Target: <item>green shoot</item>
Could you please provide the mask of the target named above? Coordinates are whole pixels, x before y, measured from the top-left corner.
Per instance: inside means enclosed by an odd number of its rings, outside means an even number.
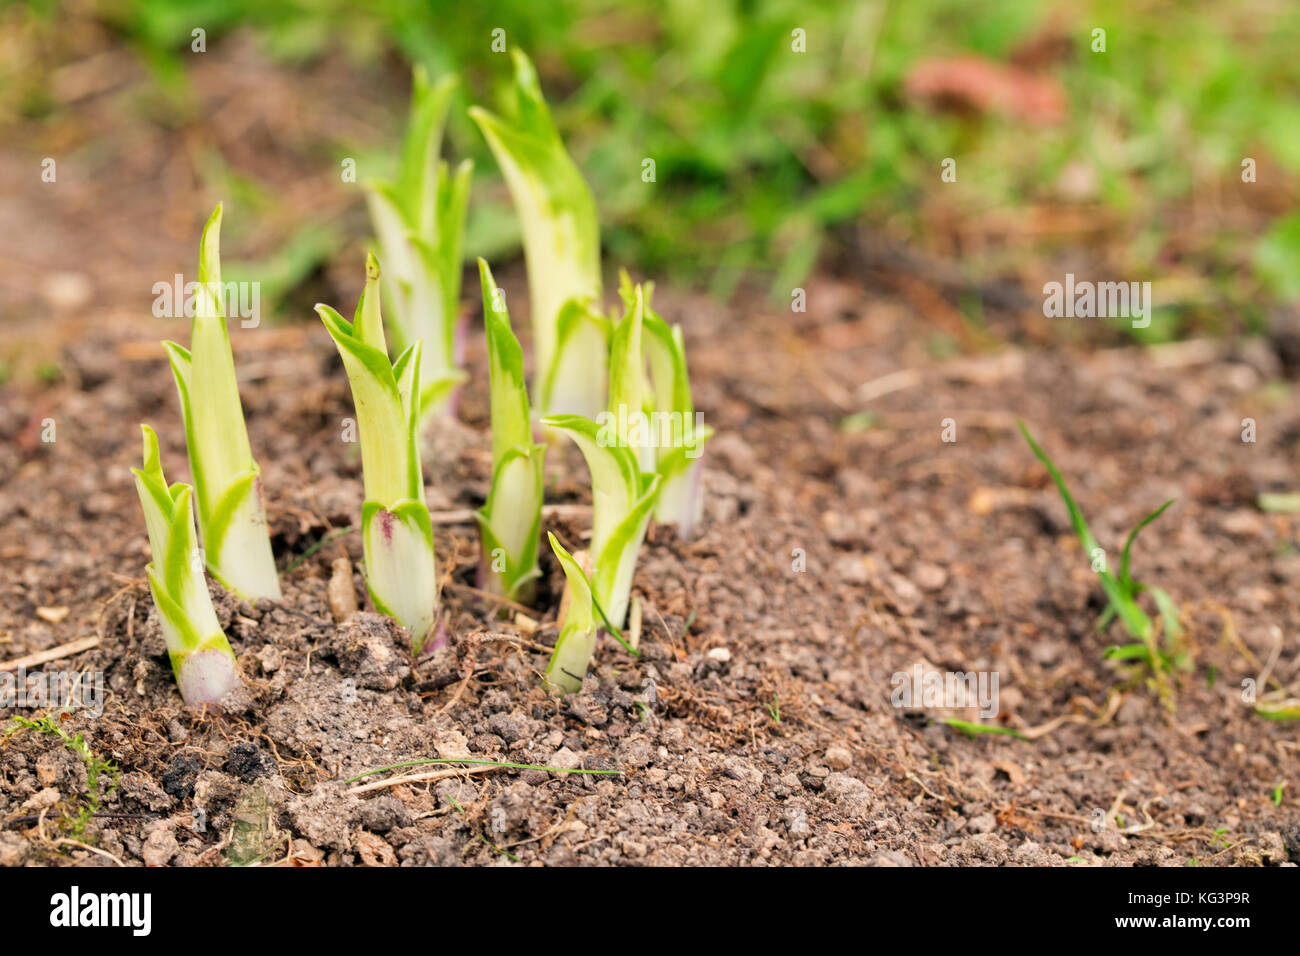
[[[555,535],[548,532],[549,542],[564,571],[569,587],[569,604],[555,648],[545,673],[545,682],[558,693],[574,693],[580,690],[596,645],[597,635],[591,588],[588,578],[576,561],[559,543]]]
[[[535,70],[527,56],[516,48],[512,50],[514,70],[513,116],[506,119],[475,106],[469,110],[498,162],[521,220],[531,300],[531,318],[536,359],[534,399],[541,415],[569,413],[593,418],[604,404],[606,348],[602,321],[570,311],[568,321],[561,323],[561,312],[572,299],[581,306],[601,300],[599,226],[594,199],[581,173],[567,153],[543,97]],[[556,376],[553,369],[563,360],[566,374]]]
[[[357,413],[365,493],[361,523],[367,586],[374,606],[409,629],[417,654],[434,629],[438,602],[432,522],[426,505],[418,441],[421,402],[420,369],[421,341],[415,341],[390,365],[382,321],[379,264],[372,253],[366,263],[366,283],[351,323],[330,307],[319,303],[315,308],[337,347],[347,372]]]
[[[680,536],[689,540],[702,515],[702,454],[704,446],[713,435],[713,430],[699,421],[693,406],[681,325],[670,326],[650,307],[654,284],[646,282],[644,294],[643,339],[650,375],[645,405],[649,412],[653,468],[664,479],[655,513],[657,522],[675,525]],[[635,292],[627,273],[622,272],[620,293],[630,308],[635,304]],[[647,459],[642,456],[642,468],[646,467]]]
[[[632,653],[636,653],[621,634],[627,615],[636,560],[662,486],[662,477],[641,467],[653,453],[643,410],[644,354],[642,347],[644,292],[639,285],[629,296],[628,310],[614,331],[610,354],[610,387],[607,410],[600,415],[600,423],[575,414],[544,417],[541,424],[571,437],[584,455],[592,478],[593,520],[591,547],[593,573],[590,580],[576,563],[564,563],[573,595],[575,576],[585,584],[604,629]],[[566,668],[566,673],[580,684],[589,651],[582,658],[582,668]],[[582,613],[570,602],[569,616]]]
[[[591,472],[593,493],[593,527],[590,552],[593,556],[592,598],[602,612],[603,624],[616,635],[625,624],[636,560],[660,489],[660,476],[643,474],[631,449],[610,439],[605,429],[591,420],[571,415],[544,418],[542,424],[568,435],[580,448]]]
[[[462,243],[473,163],[464,160],[453,173],[439,157],[442,133],[457,78],[450,75],[431,85],[422,66],[415,69],[410,121],[397,182],[375,181],[368,184],[367,198],[385,267],[383,283],[390,327],[399,353],[420,340],[423,344],[419,373],[423,417],[447,411],[456,386],[466,378],[456,354],[456,329],[461,277]]]
[[[1257,506],[1261,511],[1275,513],[1286,513],[1291,514],[1300,513],[1300,493],[1262,493],[1257,498]]]
[[[536,578],[540,575],[538,556],[546,445],[533,443],[531,415],[524,375],[522,351],[513,332],[502,291],[496,286],[486,261],[478,259],[489,356],[493,475],[490,493],[484,507],[476,514],[481,536],[479,587],[512,600],[530,602]]]
[[[117,789],[120,775],[119,768],[111,761],[97,756],[85,741],[82,734],[71,734],[60,725],[57,714],[48,713],[36,718],[29,718],[19,715],[13,716],[7,737],[24,729],[58,738],[70,752],[82,760],[86,769],[86,796],[78,808],[76,817],[67,819],[68,828],[74,837],[80,838],[89,822],[99,810],[100,800],[100,777],[108,774],[109,780],[104,796],[111,794]]]
[[[1019,739],[1027,739],[1024,734],[1013,728],[974,723],[953,718],[948,718],[940,721],[972,739],[981,735],[997,735],[1010,736]]]
[[[219,247],[222,207],[219,203],[202,232],[198,278],[189,351],[174,342],[164,342],[179,392],[197,506],[199,529],[208,570],[226,587],[250,601],[281,597],[263,506],[259,468],[252,455],[240,400],[222,298]]]
[[[142,429],[144,469],[132,469],[146,522],[153,560],[146,570],[169,656],[183,698],[188,705],[218,704],[228,693],[240,685],[235,656],[218,621],[205,580],[202,554],[195,537],[191,487],[179,482],[168,487],[162,470],[157,436],[146,424]]]
[[[1185,663],[1175,646],[1182,633],[1177,606],[1165,591],[1136,581],[1130,574],[1131,550],[1137,535],[1163,513],[1173,501],[1167,501],[1140,521],[1127,537],[1124,547],[1118,576],[1109,569],[1105,556],[1068,489],[1062,474],[1029,433],[1023,422],[1018,422],[1020,430],[1036,456],[1045,466],[1066,506],[1079,541],[1100,579],[1108,604],[1098,624],[1101,631],[1116,617],[1136,643],[1109,648],[1104,655],[1109,659],[1141,661],[1150,667],[1167,706],[1171,706],[1167,677],[1167,670]],[[1159,628],[1138,604],[1137,597],[1144,590],[1150,591],[1156,603],[1168,650],[1161,648]]]
[[[1286,700],[1261,702],[1253,709],[1257,715],[1276,722],[1283,722],[1300,721],[1300,698],[1291,698]]]

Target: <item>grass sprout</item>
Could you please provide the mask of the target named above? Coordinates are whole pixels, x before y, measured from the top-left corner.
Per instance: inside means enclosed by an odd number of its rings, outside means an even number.
[[[1141,583],[1132,577],[1130,567],[1132,547],[1139,533],[1163,514],[1173,501],[1167,501],[1143,518],[1129,534],[1125,542],[1118,575],[1110,570],[1105,556],[1069,490],[1061,473],[1022,422],[1018,422],[1020,430],[1035,455],[1047,469],[1069,513],[1073,527],[1085,554],[1092,562],[1107,599],[1107,606],[1096,627],[1103,632],[1116,617],[1134,642],[1108,648],[1104,654],[1107,659],[1142,662],[1150,668],[1166,706],[1173,706],[1167,674],[1174,669],[1187,670],[1191,664],[1180,642],[1183,633],[1178,606],[1163,589]],[[1159,625],[1139,605],[1137,598],[1144,590],[1151,594],[1157,606]]]

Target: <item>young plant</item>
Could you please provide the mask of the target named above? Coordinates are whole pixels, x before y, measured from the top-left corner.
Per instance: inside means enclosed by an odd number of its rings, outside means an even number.
[[[339,350],[348,376],[357,413],[365,495],[362,511],[362,532],[367,586],[375,607],[408,628],[417,654],[434,629],[438,605],[432,523],[426,504],[418,444],[421,393],[419,377],[421,342],[417,339],[390,365],[380,309],[380,267],[372,253],[366,262],[366,283],[351,323],[330,307],[319,303],[315,308]]]
[[[654,284],[646,282],[644,294],[643,341],[649,369],[649,388],[645,403],[651,423],[654,469],[664,479],[654,517],[658,522],[675,525],[680,536],[689,540],[701,517],[703,504],[701,456],[705,445],[714,434],[713,429],[698,422],[693,406],[681,325],[670,326],[650,307]],[[635,295],[629,276],[623,272],[620,293],[630,308]]]
[[[530,408],[524,376],[522,351],[513,332],[503,293],[496,285],[486,261],[478,259],[489,356],[492,445],[492,486],[484,507],[476,513],[481,535],[480,587],[513,600],[528,602],[532,596],[535,579],[539,576],[538,555],[546,445],[533,443]]]
[[[143,425],[143,469],[132,469],[145,518],[153,561],[147,566],[147,574],[169,656],[183,698],[188,705],[216,704],[241,683],[232,649],[218,622],[205,580],[203,558],[195,536],[191,486],[180,483],[168,486],[162,470],[157,436],[149,426]]]
[[[593,557],[591,591],[604,626],[622,642],[621,630],[625,623],[636,562],[660,487],[660,477],[640,472],[633,452],[628,447],[609,444],[596,422],[576,416],[553,416],[543,420],[543,424],[567,435],[580,447],[591,473],[593,493],[593,527],[590,552]]]
[[[566,151],[541,92],[535,69],[525,54],[513,48],[514,73],[514,115],[509,121],[475,106],[469,110],[496,157],[520,217],[531,298],[531,316],[536,363],[533,398],[542,415],[568,413],[594,417],[604,404],[607,325],[582,307],[601,298],[599,227],[595,204],[586,182]],[[561,314],[571,300],[579,307]]]
[[[467,377],[459,365],[456,330],[461,277],[461,250],[473,162],[465,160],[451,173],[446,162],[439,160],[442,132],[457,78],[450,75],[431,85],[423,67],[415,68],[411,114],[397,181],[372,181],[367,188],[368,204],[385,266],[383,283],[390,329],[399,352],[422,340],[421,406],[424,417],[447,411],[454,389]]]
[[[253,458],[242,411],[222,299],[219,247],[222,207],[219,203],[202,232],[198,278],[189,351],[174,342],[165,342],[180,399],[197,504],[199,529],[208,568],[221,584],[250,601],[266,598],[279,600],[281,593],[267,529],[261,489],[260,469]]]
[[[574,693],[580,690],[596,645],[598,629],[593,612],[593,598],[590,582],[582,569],[572,556],[561,546],[553,533],[548,532],[549,542],[564,571],[569,587],[569,604],[553,653],[544,675],[548,687],[558,694]]]
[[[1063,476],[1045,452],[1032,437],[1023,423],[1018,421],[1018,426],[1035,455],[1046,468],[1067,508],[1076,534],[1084,551],[1098,575],[1107,598],[1107,607],[1097,624],[1100,633],[1117,617],[1135,643],[1107,648],[1105,656],[1109,659],[1142,661],[1150,667],[1166,704],[1171,703],[1167,674],[1171,668],[1186,668],[1187,660],[1177,646],[1182,631],[1177,604],[1164,590],[1135,580],[1130,573],[1131,549],[1138,534],[1161,515],[1174,501],[1169,500],[1142,519],[1128,536],[1124,546],[1118,576],[1110,570],[1105,556],[1065,483]],[[1150,591],[1161,617],[1159,626],[1142,609],[1136,598],[1144,591]],[[1165,647],[1161,647],[1160,639],[1163,628]]]
[[[593,526],[591,545],[593,600],[606,627],[622,642],[621,630],[626,619],[637,556],[661,488],[661,476],[642,469],[642,462],[650,452],[648,431],[643,412],[644,359],[641,347],[644,304],[643,289],[639,286],[631,293],[629,308],[614,332],[610,352],[610,387],[607,407],[598,422],[576,415],[549,416],[541,424],[571,437],[584,455],[592,478]]]

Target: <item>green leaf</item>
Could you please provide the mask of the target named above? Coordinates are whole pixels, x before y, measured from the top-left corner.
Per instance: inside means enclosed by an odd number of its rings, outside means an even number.
[[[555,358],[539,392],[539,406],[554,411],[593,417],[607,407],[606,371],[609,349],[610,321],[591,311],[588,303],[574,299],[567,301],[561,309],[556,325]]]
[[[559,543],[555,535],[548,532],[550,545],[560,562],[569,586],[569,604],[556,645],[545,672],[546,681],[556,690],[562,693],[573,693],[579,691],[595,649],[597,630],[594,622],[592,592],[589,580],[579,565]]]
[[[1014,737],[1018,739],[1028,739],[1024,734],[1013,728],[993,726],[965,721],[953,718],[948,718],[941,721],[943,723],[971,738],[981,735],[1001,735]]]
[[[563,304],[570,299],[599,300],[601,293],[599,227],[595,204],[587,184],[566,151],[544,101],[532,64],[521,51],[514,47],[515,87],[514,118],[512,122],[475,106],[469,110],[498,162],[521,220],[529,283],[539,388],[549,381],[556,354],[558,315]],[[542,414],[573,411],[542,404]]]
[[[406,497],[420,497],[424,494],[422,482],[417,490],[412,480],[413,462],[408,418],[409,402],[405,406],[393,370],[385,353],[363,342],[352,334],[352,325],[329,306],[318,304],[316,310],[337,346],[348,374],[357,415],[366,499],[390,503]]]
[[[539,574],[538,553],[544,486],[544,463],[547,446],[527,444],[507,450],[494,471],[491,489],[485,507],[474,514],[480,528],[486,588],[516,601]],[[499,548],[505,556],[505,572],[493,571],[495,550]]]
[[[153,598],[161,619],[165,623],[164,634],[169,652],[173,655],[173,662],[175,667],[175,656],[192,650],[198,646],[203,638],[189,617],[181,603],[174,598],[165,583],[158,575],[152,563],[146,569],[147,576]]]
[[[593,500],[593,534],[591,548],[592,554],[599,554],[618,525],[633,507],[641,491],[640,474],[637,462],[630,449],[620,446],[615,432],[588,419],[573,415],[560,415],[542,419],[544,426],[563,432],[575,441],[585,458],[592,478]]]
[[[200,520],[204,528],[220,494],[237,476],[254,465],[243,416],[232,352],[220,295],[212,292],[220,289],[219,238],[222,209],[219,204],[204,230],[200,245],[199,289],[195,299],[195,314],[191,331],[187,433],[192,432],[194,439],[189,448]]]
[[[1162,618],[1168,639],[1176,641],[1183,635],[1184,630],[1181,624],[1179,608],[1169,594],[1159,587],[1151,587],[1149,590],[1156,602],[1157,607]]]
[[[1283,513],[1300,513],[1300,493],[1262,493],[1257,498],[1257,506],[1261,511]]]
[[[1278,703],[1261,703],[1253,710],[1257,715],[1269,720],[1280,722],[1288,722],[1300,720],[1300,700],[1292,699]]]
[[[442,407],[454,391],[469,378],[468,374],[462,370],[454,369],[434,377],[430,382],[421,377],[422,384],[420,406],[422,418],[427,418],[432,411]]]
[[[145,568],[170,658],[187,703],[211,703],[211,698],[190,699],[213,689],[208,681],[181,681],[181,670],[191,654],[207,648],[220,649],[233,661],[234,657],[218,622],[207,588],[202,567],[194,564],[195,538],[191,488],[180,482],[167,488],[161,465],[157,436],[148,426],[142,426],[143,446],[143,468],[133,469],[138,494],[145,514],[153,561]],[[227,669],[226,690],[237,678],[232,670]]]
[[[161,556],[155,555],[155,563],[161,557],[163,580],[168,590],[181,604],[187,604],[186,596],[187,586],[191,580],[191,564],[196,548],[191,500],[191,488],[182,485],[174,500],[174,505],[166,533],[164,550]]]
[[[705,446],[715,433],[711,427],[703,425],[695,428],[691,418],[691,430],[678,447],[671,448],[665,453],[661,451],[660,458],[656,466],[656,472],[664,477],[666,481],[679,476],[699,460]]]
[[[1131,660],[1140,660],[1148,663],[1152,661],[1151,651],[1145,643],[1133,643],[1125,645],[1111,645],[1103,651],[1103,659],[1124,661]]]
[[[157,554],[165,553],[168,530],[174,508],[173,498],[167,487],[161,464],[157,435],[149,426],[142,424],[144,469],[132,469],[145,518],[152,553]]]
[[[425,417],[443,410],[456,384],[464,379],[464,373],[455,368],[454,346],[460,288],[463,234],[473,168],[471,160],[462,161],[453,172],[439,157],[442,132],[457,78],[449,74],[431,85],[423,68],[416,67],[410,120],[397,182],[371,181],[366,190],[371,216],[384,258],[387,276],[383,281],[388,298],[390,322],[397,345],[402,349],[422,340],[424,345],[420,371],[422,412]]]
[[[1125,627],[1131,634],[1145,642],[1152,639],[1153,623],[1109,570],[1098,573],[1109,603],[1114,607]],[[1090,556],[1099,546],[1066,485],[1063,477],[1046,453],[1031,436],[1023,422],[1017,421],[1020,430],[1035,455],[1046,468],[1067,508],[1075,531],[1086,556]]]
[[[453,95],[460,81],[453,73],[444,76],[431,85],[424,66],[417,65],[413,72],[413,91],[407,137],[404,145],[398,187],[400,194],[406,201],[404,211],[409,227],[423,236],[432,231],[442,134]]]
[[[1130,561],[1130,554],[1133,543],[1140,532],[1159,517],[1169,506],[1173,504],[1175,499],[1170,499],[1162,504],[1156,509],[1141,520],[1137,526],[1131,531],[1127,539],[1123,550],[1120,575],[1120,581],[1127,583],[1132,581],[1129,573]]]
[[[462,255],[464,232],[474,166],[471,160],[466,159],[457,165],[453,174],[446,162],[439,166],[436,217],[437,264],[441,290],[444,297],[444,314],[446,318],[443,334],[449,362],[454,335],[454,328],[458,312],[462,271]]]
[[[643,390],[645,378],[642,342],[642,328],[644,312],[643,288],[638,286],[634,289],[633,300],[622,319],[615,328],[610,345],[609,383],[609,401],[606,410],[616,417],[620,416],[620,408],[624,409],[623,416],[642,414],[644,409]],[[627,443],[627,434],[619,434],[620,440]]]
[[[418,269],[417,254],[409,239],[410,229],[402,209],[400,195],[393,186],[382,183],[370,183],[366,189],[366,199],[384,265],[382,282],[389,305],[389,321],[397,346],[403,348],[418,338],[408,298]]]
[[[218,579],[246,599],[279,598],[281,594],[259,494],[249,505],[217,512],[228,489],[259,471],[249,444],[224,312],[220,257],[220,229],[223,209],[219,203],[203,230],[200,242],[198,281],[189,350],[171,342],[165,342],[182,409],[200,536],[206,547],[207,564]],[[231,535],[231,522],[239,523],[232,536],[240,543],[234,548],[221,547],[221,542]]]
[[[694,419],[694,412],[681,325],[671,326],[647,305],[644,318],[645,348],[649,364],[654,410],[662,412],[676,412],[686,419]]]
[[[593,576],[595,597],[612,627],[620,633],[625,621],[637,558],[661,485],[661,477],[655,474],[644,483],[641,495],[625,515],[600,549],[593,544]]]
[[[702,487],[702,463],[699,458],[687,458],[684,449],[674,449],[668,458],[662,459],[657,469],[663,480],[655,510],[655,517],[657,521],[676,525],[679,536],[686,540],[692,537],[703,510]],[[700,434],[704,436],[700,443],[708,437],[702,428]],[[682,467],[676,467],[680,461]]]
[[[243,508],[247,507],[259,475],[257,471],[249,471],[236,478],[218,500],[208,525],[208,536],[203,543],[210,553],[211,560],[220,566],[220,557],[223,545],[231,527],[232,522]]]
[[[387,345],[384,333],[379,288],[380,269],[378,261],[373,252],[368,252],[366,262],[366,282],[358,302],[356,311],[357,319],[352,328],[352,333],[358,341],[384,355],[387,364]]]
[[[522,350],[513,332],[503,294],[496,285],[488,264],[481,257],[478,261],[489,359],[491,422],[494,472],[499,470],[508,450],[523,445],[530,445],[532,440],[531,414],[525,378]]]

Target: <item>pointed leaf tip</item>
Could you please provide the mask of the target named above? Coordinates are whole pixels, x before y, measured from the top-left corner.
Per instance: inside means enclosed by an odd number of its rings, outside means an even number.
[[[154,471],[153,466],[160,463],[159,443],[155,431],[147,424],[141,424],[143,450],[142,457],[144,464],[144,471],[149,472]]]

